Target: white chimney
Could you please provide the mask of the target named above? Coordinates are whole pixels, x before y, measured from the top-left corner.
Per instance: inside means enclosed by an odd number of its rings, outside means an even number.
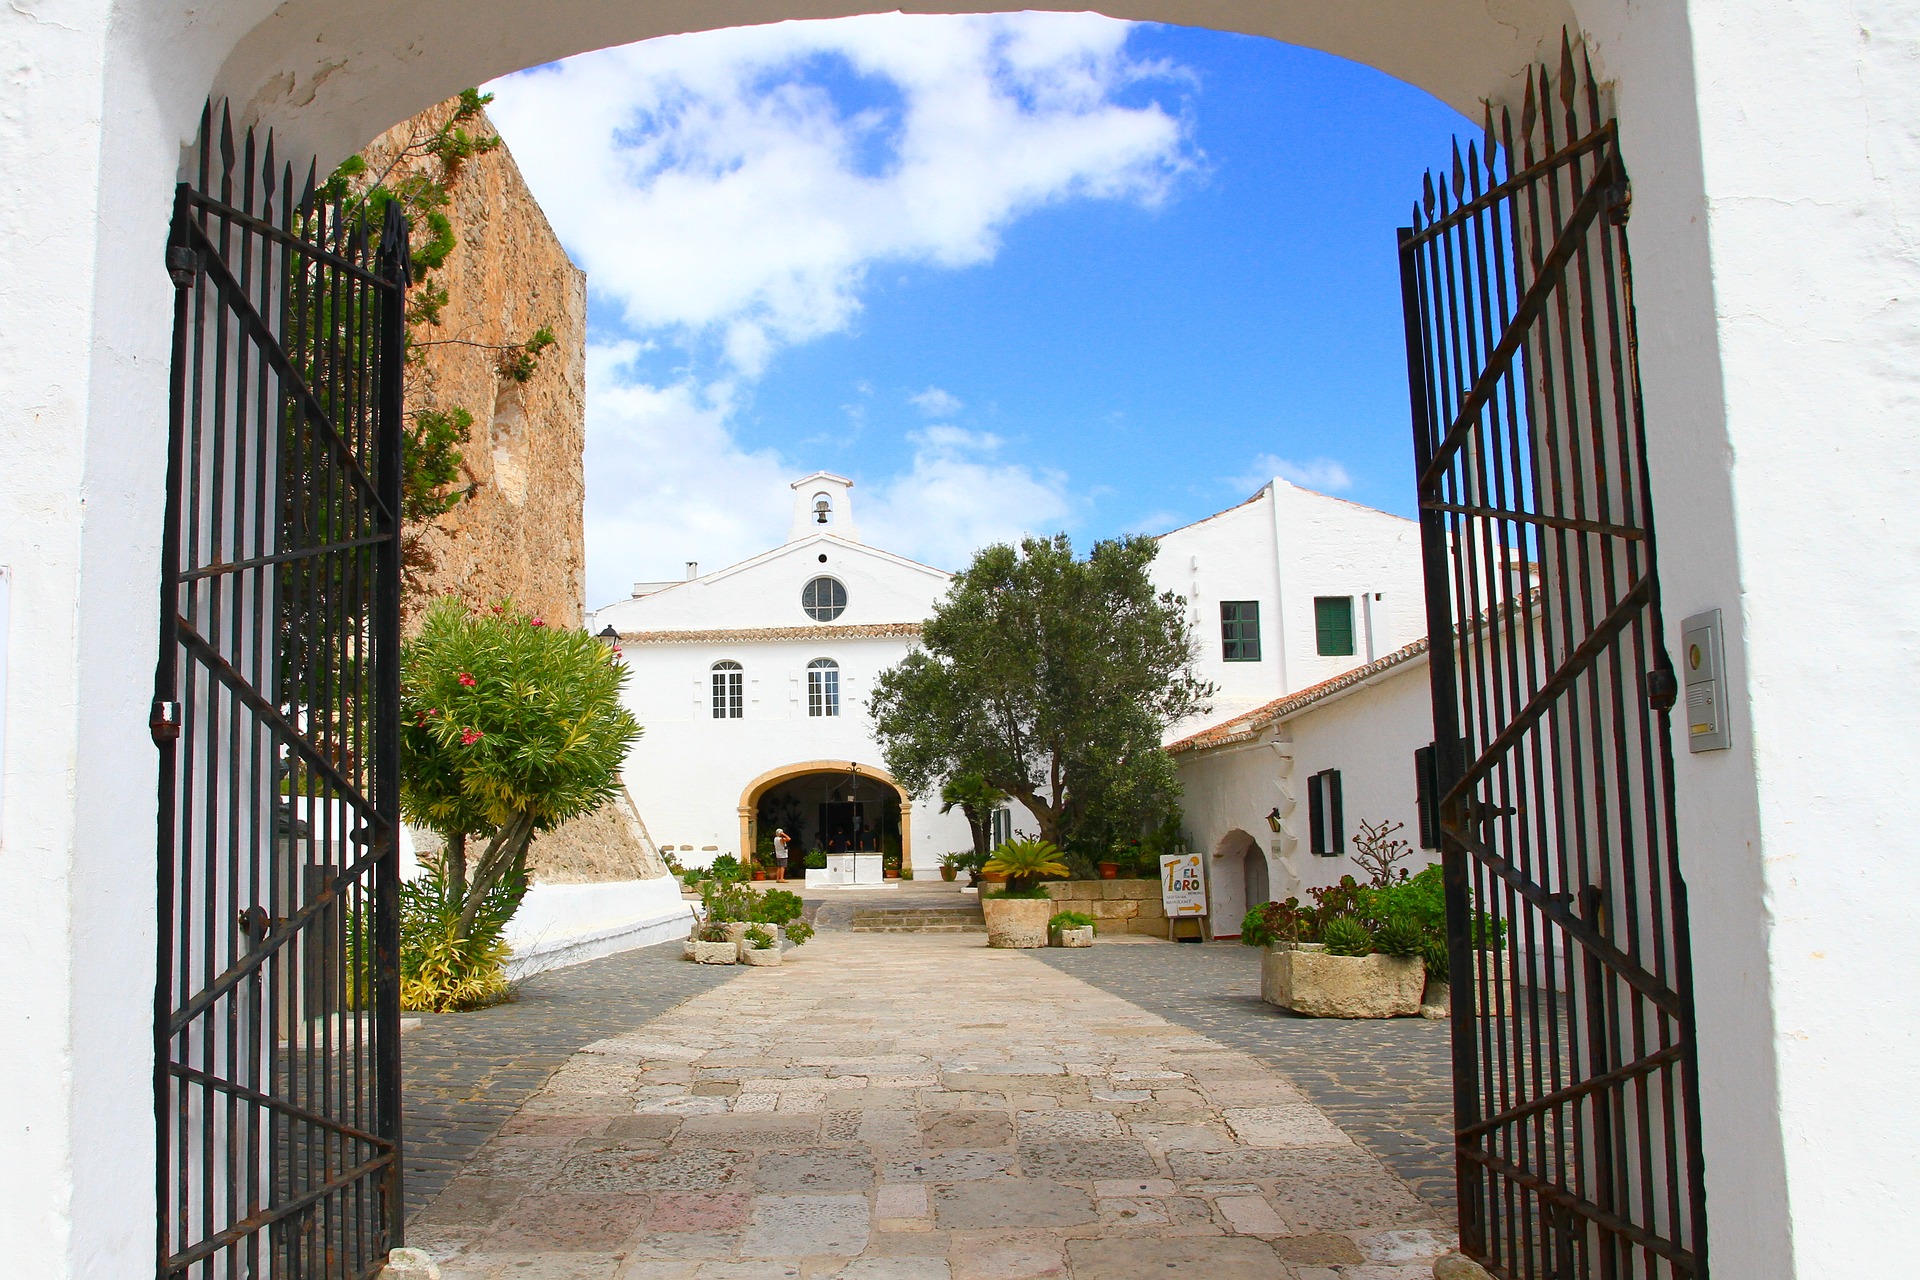
[[[698,562],[694,561],[689,561],[685,563],[685,576],[686,580],[690,581],[695,579],[699,576],[698,571]]]

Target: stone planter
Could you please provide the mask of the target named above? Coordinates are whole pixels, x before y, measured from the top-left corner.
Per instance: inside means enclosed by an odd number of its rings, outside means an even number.
[[[1094,926],[1082,926],[1073,928],[1063,928],[1055,930],[1053,934],[1053,945],[1060,947],[1091,947],[1094,941]]]
[[[1269,948],[1262,960],[1262,1000],[1310,1017],[1379,1018],[1419,1014],[1425,987],[1425,964],[1419,957],[1396,958],[1377,954],[1364,957],[1334,956],[1317,949]]]
[[[756,966],[778,965],[781,961],[781,949],[777,940],[774,945],[766,948],[754,948],[750,943],[744,942],[738,944],[738,957],[741,964]]]
[[[694,961],[703,964],[734,964],[738,962],[739,954],[739,945],[733,942],[713,942],[697,941],[692,944]]]
[[[1048,941],[1048,922],[1056,909],[1050,898],[1014,899],[990,897],[983,894],[981,904],[988,934],[988,946],[1000,948],[1044,948]]]
[[[727,934],[727,942],[738,945],[744,944],[746,931],[753,926],[748,922],[725,922],[724,927]]]
[[[1442,1020],[1450,1017],[1450,983],[1429,977],[1426,982],[1419,1013],[1422,1017],[1432,1020]]]

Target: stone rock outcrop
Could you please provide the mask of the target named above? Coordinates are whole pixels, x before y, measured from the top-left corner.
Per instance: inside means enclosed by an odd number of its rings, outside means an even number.
[[[535,880],[544,883],[577,883],[658,878],[669,872],[624,786],[614,800],[600,809],[536,837],[529,848],[528,864]]]
[[[438,325],[415,324],[416,358],[408,367],[407,411],[465,409],[474,417],[459,486],[472,485],[471,493],[444,515],[409,526],[403,620],[409,631],[432,599],[448,593],[478,604],[505,598],[557,625],[581,626],[584,607],[585,274],[570,261],[505,145],[466,160],[450,186],[447,209],[456,243],[431,281],[449,295]],[[439,176],[439,160],[419,149],[452,115],[458,102],[450,99],[387,131],[361,151],[371,176],[393,183],[411,171]],[[500,347],[524,342],[543,326],[552,329],[556,342],[539,356],[537,372],[523,384],[500,372]],[[494,134],[483,113],[465,127],[477,137]]]

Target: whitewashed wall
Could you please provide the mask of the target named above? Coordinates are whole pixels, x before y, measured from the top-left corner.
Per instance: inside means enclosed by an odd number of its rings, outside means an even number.
[[[1432,741],[1432,717],[1426,660],[1422,657],[1398,665],[1367,683],[1332,696],[1262,731],[1254,741],[1176,753],[1189,847],[1208,856],[1215,933],[1234,934],[1247,908],[1236,832],[1251,835],[1267,860],[1270,897],[1278,901],[1338,882],[1343,875],[1367,876],[1352,860],[1350,839],[1362,818],[1405,823],[1400,836],[1416,848],[1404,865],[1415,872],[1438,856],[1419,849],[1413,752]],[[1340,769],[1347,844],[1338,858],[1312,854],[1308,826],[1307,777],[1329,768]],[[1272,833],[1266,815],[1276,807],[1282,811],[1282,832]]]
[[[686,865],[705,865],[721,853],[741,855],[738,812],[745,787],[764,773],[807,761],[857,762],[870,772],[885,769],[865,705],[880,672],[904,658],[911,643],[905,639],[827,639],[799,641],[717,642],[627,645],[623,657],[633,673],[623,699],[645,731],[622,766],[626,785],[656,842]],[[940,815],[938,796],[912,804],[910,861],[918,876],[936,871],[940,854],[970,847],[970,833],[960,812]],[[741,719],[714,719],[711,714],[709,678],[713,661],[737,660],[744,669],[745,708]],[[805,666],[819,657],[840,663],[841,714],[835,718],[808,715]]]
[[[610,624],[619,632],[689,629],[791,627],[815,625],[802,608],[801,594],[807,582],[817,576],[834,576],[847,588],[848,607],[833,625],[863,625],[924,620],[948,586],[950,574],[883,551],[829,535],[817,535],[770,550],[759,556],[640,597],[613,603],[593,612],[589,628],[597,632]]]
[[[1308,490],[1278,478],[1247,502],[1162,536],[1152,575],[1157,588],[1185,597],[1198,646],[1199,673],[1217,687],[1212,713],[1171,728],[1169,740],[1323,681],[1402,646],[1426,632],[1418,525],[1403,518]],[[1257,662],[1224,661],[1219,606],[1230,599],[1260,602],[1261,659]],[[1318,652],[1314,601],[1318,595],[1353,598],[1355,654],[1322,656]]]
[[[1920,258],[1910,212],[1920,205],[1920,38],[1905,0],[1793,5],[1755,0],[1359,0],[1334,6],[1224,0],[1202,14],[1162,0],[1105,5],[1117,17],[1207,24],[1321,48],[1415,83],[1472,115],[1483,99],[1510,100],[1529,61],[1556,52],[1563,27],[1585,33],[1614,92],[1631,176],[1635,293],[1668,625],[1703,607],[1727,610],[1734,750],[1678,760],[1678,830],[1693,909],[1708,1184],[1716,1271],[1747,1280],[1902,1272],[1911,1251],[1895,1224],[1920,1192],[1920,1109],[1899,1104],[1920,1067],[1910,903],[1920,900],[1920,794],[1909,778],[1920,708],[1920,435]],[[862,4],[546,1],[534,22],[522,0],[465,0],[457,24],[435,0],[228,0],[41,0],[0,8],[0,51],[10,68],[0,120],[0,172],[27,176],[0,195],[0,492],[0,561],[14,568],[7,739],[0,763],[8,856],[0,861],[0,1020],[11,1038],[0,1064],[0,1234],[20,1275],[121,1277],[152,1271],[151,1001],[154,763],[146,728],[155,630],[172,290],[159,261],[181,152],[210,88],[276,129],[281,153],[317,152],[323,169],[382,129],[474,82],[588,49],[681,30],[860,11]]]

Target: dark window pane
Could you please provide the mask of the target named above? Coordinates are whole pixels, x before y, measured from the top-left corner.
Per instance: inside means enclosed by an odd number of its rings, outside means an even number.
[[[810,580],[803,590],[803,609],[815,621],[826,622],[835,620],[843,613],[847,605],[847,593],[844,585],[834,578],[823,576]]]
[[[1351,596],[1314,598],[1318,654],[1326,656],[1338,656],[1351,655],[1355,652],[1354,635],[1353,601]]]
[[[1239,661],[1256,662],[1261,660],[1259,625],[1259,606],[1257,601],[1225,601],[1221,603],[1222,636],[1222,655],[1224,661]]]

